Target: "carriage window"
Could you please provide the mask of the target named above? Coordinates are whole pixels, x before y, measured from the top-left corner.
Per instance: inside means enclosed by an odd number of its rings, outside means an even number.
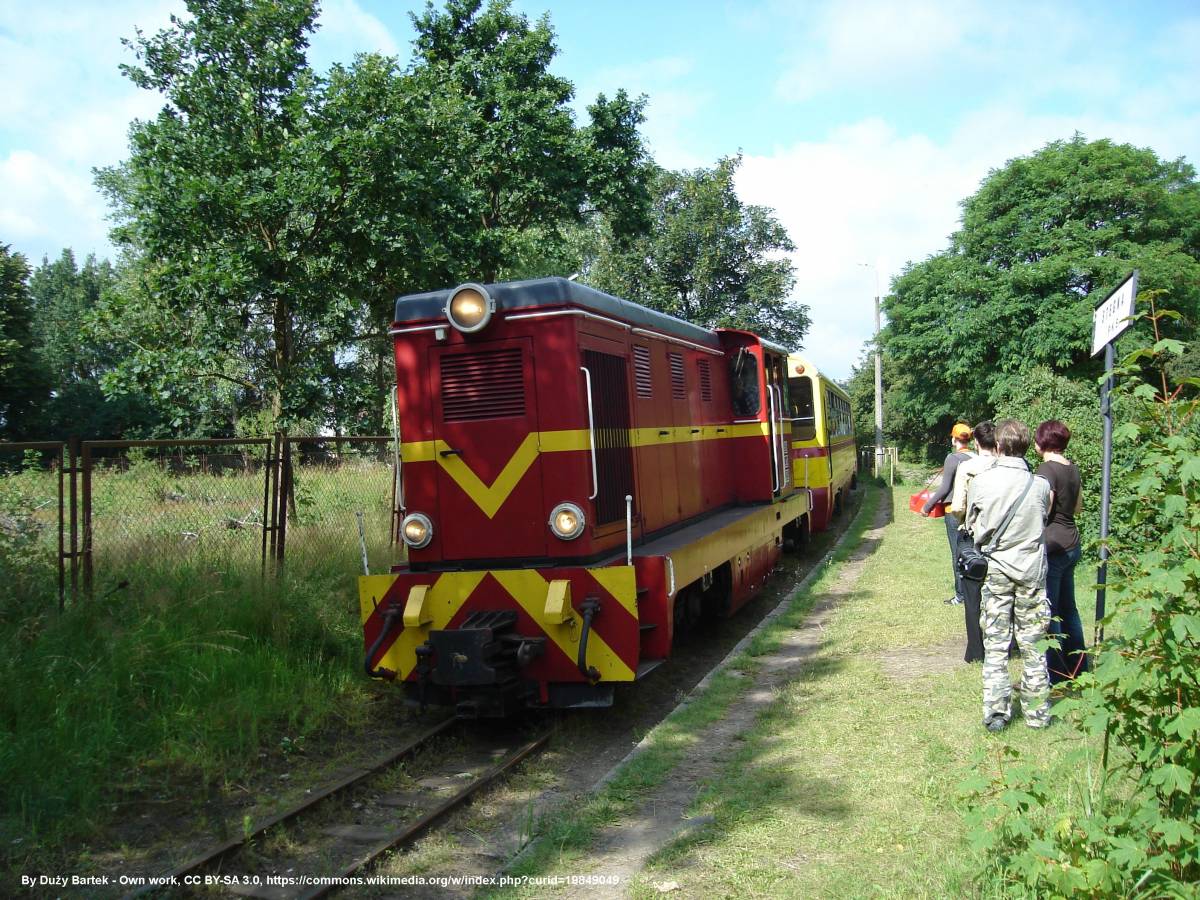
[[[761,401],[759,389],[758,359],[745,348],[741,348],[730,362],[732,393],[732,403],[735,416],[741,417],[758,416],[761,406]]]
[[[793,377],[788,380],[790,400],[790,416],[792,420],[792,439],[797,440],[812,440],[816,436],[813,389],[811,379],[804,377]]]

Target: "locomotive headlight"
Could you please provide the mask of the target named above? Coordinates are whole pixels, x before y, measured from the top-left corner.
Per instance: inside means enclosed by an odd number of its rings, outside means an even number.
[[[556,506],[551,513],[549,521],[549,527],[556,536],[564,540],[571,540],[576,538],[583,532],[586,522],[584,513],[576,504],[564,502]]]
[[[432,523],[428,516],[421,513],[411,513],[404,518],[401,524],[401,534],[405,544],[414,549],[420,549],[426,547],[432,539],[433,533]]]
[[[445,311],[450,324],[460,332],[469,333],[480,331],[488,324],[495,308],[495,302],[481,285],[468,283],[456,288],[448,298]]]

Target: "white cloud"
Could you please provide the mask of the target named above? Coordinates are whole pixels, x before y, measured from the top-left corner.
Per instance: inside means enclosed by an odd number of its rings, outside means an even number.
[[[746,202],[772,207],[799,249],[793,255],[799,281],[794,299],[809,306],[812,326],[805,342],[805,354],[833,377],[845,377],[873,330],[873,295],[887,290],[888,282],[908,260],[922,258],[944,247],[956,225],[958,200],[973,191],[982,174],[976,162],[958,158],[954,149],[939,146],[923,136],[902,136],[881,120],[869,119],[835,131],[822,141],[797,143],[766,156],[746,155],[737,181],[739,194]]]
[[[310,40],[309,61],[318,72],[324,72],[335,62],[349,64],[357,53],[380,53],[387,56],[401,57],[401,63],[407,58],[407,49],[402,47],[390,30],[379,18],[367,12],[354,0],[328,0],[321,5],[317,30]]]
[[[795,49],[777,82],[777,92],[789,100],[808,100],[831,88],[866,85],[885,80],[921,78],[964,57],[970,49],[971,33],[979,18],[976,4],[959,3],[948,9],[947,4],[928,0],[898,3],[887,0],[868,0],[864,2],[827,4],[816,11],[804,9],[804,18],[794,20],[790,27],[796,30]]]
[[[62,248],[61,235],[65,223],[69,223],[77,258],[92,252],[108,255],[103,205],[97,203],[90,176],[83,177],[63,166],[27,151],[14,151],[0,161],[0,240],[29,255],[33,264],[39,263],[43,254],[54,258]]]

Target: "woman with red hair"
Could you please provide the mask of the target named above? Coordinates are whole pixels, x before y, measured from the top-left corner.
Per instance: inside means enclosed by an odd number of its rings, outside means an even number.
[[[1047,650],[1047,665],[1051,685],[1068,680],[1087,670],[1088,663],[1082,625],[1074,594],[1074,569],[1081,556],[1081,541],[1074,517],[1082,508],[1081,478],[1077,466],[1063,455],[1071,436],[1069,428],[1060,420],[1047,420],[1038,426],[1035,437],[1035,447],[1044,460],[1035,473],[1049,480],[1052,489],[1050,513],[1043,533],[1048,563],[1046,587],[1051,611],[1050,636],[1058,638],[1059,646]]]

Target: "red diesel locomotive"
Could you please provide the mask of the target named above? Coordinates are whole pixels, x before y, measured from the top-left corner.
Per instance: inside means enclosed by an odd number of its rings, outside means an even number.
[[[805,534],[812,505],[810,492],[794,484],[786,350],[745,331],[704,329],[562,278],[485,285],[400,297],[392,326],[398,382],[396,398],[401,442],[400,530],[409,560],[389,573],[359,578],[368,674],[397,680],[420,703],[454,705],[462,716],[499,716],[523,707],[610,706],[615,683],[641,679],[670,656],[674,632],[707,611],[730,615],[756,593],[778,560],[786,537]]]

